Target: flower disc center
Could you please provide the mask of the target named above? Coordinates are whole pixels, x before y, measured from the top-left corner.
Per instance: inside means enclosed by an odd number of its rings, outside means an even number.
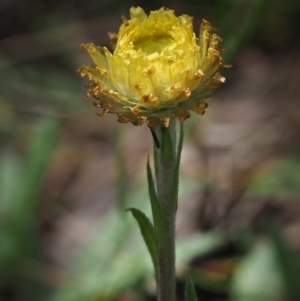
[[[133,42],[134,46],[134,48],[137,52],[140,49],[147,54],[155,53],[156,52],[161,53],[165,47],[166,48],[169,45],[174,41],[172,37],[170,35],[166,34],[167,35],[152,36],[144,37],[140,38]]]

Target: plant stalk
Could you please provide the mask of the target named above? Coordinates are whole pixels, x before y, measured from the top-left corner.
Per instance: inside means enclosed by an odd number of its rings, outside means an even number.
[[[154,157],[156,181],[157,196],[160,206],[163,221],[155,226],[155,229],[157,241],[157,261],[158,265],[157,286],[157,295],[158,301],[175,301],[175,226],[177,206],[178,184],[178,172],[177,163],[178,155],[180,158],[180,149],[177,154],[176,127],[176,121],[172,120],[168,128],[166,128],[162,125],[156,126],[155,133],[160,143],[160,147],[158,149],[154,144]]]

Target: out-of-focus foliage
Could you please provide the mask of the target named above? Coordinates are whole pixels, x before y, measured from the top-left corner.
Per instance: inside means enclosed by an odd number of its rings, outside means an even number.
[[[266,236],[261,238],[254,242],[247,255],[241,261],[237,267],[230,288],[232,300],[243,300],[247,301],[262,300],[298,300],[299,296],[299,289],[298,284],[300,279],[299,268],[299,264],[287,243],[283,238],[278,227],[271,219],[266,226]]]
[[[20,159],[16,153],[10,153],[8,149],[2,153],[0,161],[0,189],[1,193],[0,212],[1,227],[0,230],[1,246],[0,259],[0,271],[1,275],[0,287],[5,287],[6,281],[14,283],[16,275],[21,276],[26,272],[26,266],[30,267],[30,262],[34,262],[40,256],[38,235],[36,232],[36,215],[40,200],[39,195],[42,188],[44,177],[59,135],[59,125],[57,120],[52,117],[45,117],[36,124],[36,131],[32,139],[29,143],[29,149],[25,161]],[[35,299],[34,292],[32,292],[32,298]]]
[[[220,204],[205,195],[216,187],[214,180],[201,169],[201,177],[184,166],[180,184],[179,211],[189,204],[189,199],[199,199],[203,192],[204,198],[211,201],[212,213],[208,214],[198,207],[193,210],[199,225],[205,218],[212,223],[194,229],[179,238],[177,246],[178,300],[184,300],[184,280],[188,274],[194,282],[198,300],[267,301],[284,300],[299,301],[299,247],[296,243],[299,236],[299,216],[296,209],[300,199],[300,165],[298,95],[293,99],[289,90],[297,79],[297,48],[299,43],[300,7],[298,0],[283,1],[275,0],[251,0],[157,1],[50,1],[44,0],[6,1],[0,3],[0,221],[0,299],[5,301],[138,300],[153,300],[155,292],[154,275],[150,259],[134,220],[124,209],[133,206],[146,212],[150,210],[146,187],[146,173],[127,174],[124,150],[120,144],[132,143],[132,158],[140,156],[135,151],[136,139],[121,141],[126,136],[115,122],[111,125],[110,120],[97,120],[91,105],[87,106],[84,99],[85,91],[84,83],[75,72],[79,65],[91,63],[80,49],[80,43],[92,42],[109,47],[107,31],[117,31],[122,13],[126,16],[131,5],[144,6],[146,11],[164,6],[174,8],[176,13],[193,15],[196,33],[202,17],[217,25],[224,42],[226,60],[235,67],[226,74],[229,84],[223,87],[226,94],[243,102],[238,92],[230,94],[235,85],[244,58],[240,50],[258,49],[278,70],[274,77],[280,78],[280,85],[268,86],[266,90],[274,89],[274,95],[284,93],[280,103],[285,107],[295,103],[286,119],[291,123],[282,141],[266,159],[255,166],[244,179],[242,174],[237,180],[237,187],[243,187],[233,197],[234,202],[228,206],[233,208],[241,199],[250,206],[234,215],[242,217],[242,222],[233,220],[217,223],[213,218],[223,207],[227,194],[223,193]],[[82,240],[68,248],[67,255],[62,251],[64,242],[70,240],[67,226],[59,228],[56,224],[64,225],[73,213],[73,209],[82,204],[67,190],[75,185],[80,173],[89,172],[92,168],[81,167],[96,154],[92,166],[113,156],[116,160],[116,202],[110,197],[110,207],[102,212],[97,221],[80,221],[91,229]],[[193,153],[188,153],[195,130],[198,126],[198,116],[185,122],[187,155],[183,159],[183,166]],[[101,185],[109,176],[109,170],[104,168],[76,191],[89,194],[92,182]],[[57,239],[46,236],[62,228],[67,231],[62,242],[56,245]],[[83,200],[82,212],[98,211],[87,201]],[[288,70],[278,62],[283,56],[293,61]],[[256,89],[251,81],[246,80],[243,89]],[[269,105],[270,111],[279,105],[272,100]],[[150,149],[143,155],[144,169]],[[269,205],[271,199],[276,201],[275,209]],[[266,219],[266,215],[272,215],[276,222]],[[254,212],[250,219],[246,219],[248,211]],[[264,91],[260,99],[265,99],[268,91]],[[249,109],[245,115],[256,114]],[[235,230],[243,226],[242,234]],[[284,78],[290,83],[283,87]],[[100,203],[97,192],[93,197]],[[223,152],[220,147],[212,152]],[[231,108],[219,114],[226,115]],[[62,264],[58,258],[67,258]],[[250,73],[256,70],[248,68]]]
[[[259,173],[253,180],[250,186],[249,193],[257,195],[261,197],[282,198],[288,198],[298,200],[300,193],[299,179],[300,169],[300,157],[291,156],[287,158],[283,158],[270,163],[265,170]]]
[[[70,264],[70,274],[77,277],[70,277],[66,284],[61,287],[53,299],[55,301],[69,300],[70,301],[95,299],[96,300],[113,300],[121,291],[135,286],[142,282],[148,282],[150,286],[150,292],[154,295],[154,271],[150,256],[145,245],[142,241],[142,237],[138,228],[136,222],[128,212],[121,212],[118,210],[113,210],[103,218],[95,228],[91,236],[83,247],[79,248],[74,252],[74,256]],[[177,243],[177,263],[181,270],[185,270],[189,261],[195,256],[208,253],[212,250],[222,245],[222,238],[216,233],[208,233],[204,235],[196,234],[180,239]],[[150,216],[150,207],[147,203],[147,194],[146,185],[143,185],[143,189],[138,190],[128,196],[128,205],[137,207]],[[183,187],[181,194],[188,193],[191,183]],[[142,286],[139,290],[143,291]]]

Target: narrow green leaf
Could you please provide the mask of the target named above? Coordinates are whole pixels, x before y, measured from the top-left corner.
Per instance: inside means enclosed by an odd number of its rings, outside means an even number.
[[[176,155],[175,151],[175,147],[177,144],[177,128],[178,122],[175,118],[171,118],[169,124],[169,131],[172,144],[173,147],[172,148],[174,155]]]
[[[174,171],[174,176],[172,186],[172,200],[174,200],[176,202],[175,207],[177,210],[178,204],[178,196],[179,178],[179,172],[181,156],[181,152],[182,150],[184,133],[183,128],[183,122],[180,122],[180,134],[177,148],[176,157],[176,161]]]
[[[177,148],[177,154],[176,152],[178,164],[179,166],[180,161],[180,157],[182,149],[183,143],[184,134],[183,127],[183,122],[180,122],[180,131],[179,136],[180,134]]]
[[[163,248],[166,249],[169,237],[168,239],[168,233],[166,229],[165,218],[163,215],[163,212],[156,193],[155,188],[152,172],[149,161],[149,157],[148,159],[147,164],[147,169],[148,189],[151,203],[152,215],[153,215],[154,227],[157,240],[161,242]]]
[[[193,283],[190,277],[189,276],[186,278],[185,291],[185,301],[197,301],[197,296],[194,287]]]
[[[160,142],[157,136],[156,135],[155,131],[154,130],[150,128],[150,129],[152,136],[154,144],[154,148],[159,149],[160,147]]]
[[[151,204],[152,213],[154,222],[154,227],[157,228],[157,225],[161,223],[162,219],[162,214],[161,209],[158,198],[157,197],[153,176],[149,161],[149,157],[147,163],[147,172],[148,188]]]
[[[154,134],[159,142],[160,147],[158,149],[155,145],[155,142],[154,145],[153,149],[154,165],[154,170],[156,178],[157,178],[159,171],[160,162],[161,154],[161,149],[162,137],[161,128],[160,126],[156,126],[153,130],[153,134]]]
[[[154,266],[155,272],[155,276],[157,276],[157,243],[155,235],[155,231],[153,226],[147,216],[141,211],[135,208],[130,208],[125,211],[130,211],[138,223],[139,227],[145,243],[150,254]]]

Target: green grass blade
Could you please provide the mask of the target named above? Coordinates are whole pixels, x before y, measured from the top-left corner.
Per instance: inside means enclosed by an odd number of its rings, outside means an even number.
[[[250,40],[258,26],[262,18],[265,14],[268,8],[273,2],[273,0],[256,0],[254,1],[249,1],[249,5],[246,12],[245,16],[242,18],[243,22],[233,30],[232,29],[233,22],[231,22],[238,13],[241,8],[241,5],[245,5],[246,1],[237,1],[233,6],[232,11],[228,14],[227,18],[224,18],[223,23],[220,27],[227,38],[225,39],[224,44],[227,50],[224,52],[223,56],[226,62],[231,62],[241,45],[246,42]]]
[[[293,254],[292,249],[290,248],[288,243],[284,237],[281,233],[279,226],[274,220],[269,219],[266,226],[266,231],[269,236],[275,247],[275,251],[278,265],[281,271],[286,289],[290,299],[294,301],[299,300],[300,296],[299,287],[300,273],[299,264],[296,258]]]
[[[25,222],[31,212],[35,209],[39,193],[41,189],[45,173],[49,163],[58,138],[59,130],[59,124],[56,118],[47,116],[42,118],[38,123],[36,127],[36,132],[35,132],[29,148],[28,158],[23,175],[22,182],[17,200],[19,204],[16,214],[16,221],[20,226]]]
[[[185,291],[185,301],[197,301],[197,296],[194,287],[193,283],[190,277],[188,277],[186,278]]]

